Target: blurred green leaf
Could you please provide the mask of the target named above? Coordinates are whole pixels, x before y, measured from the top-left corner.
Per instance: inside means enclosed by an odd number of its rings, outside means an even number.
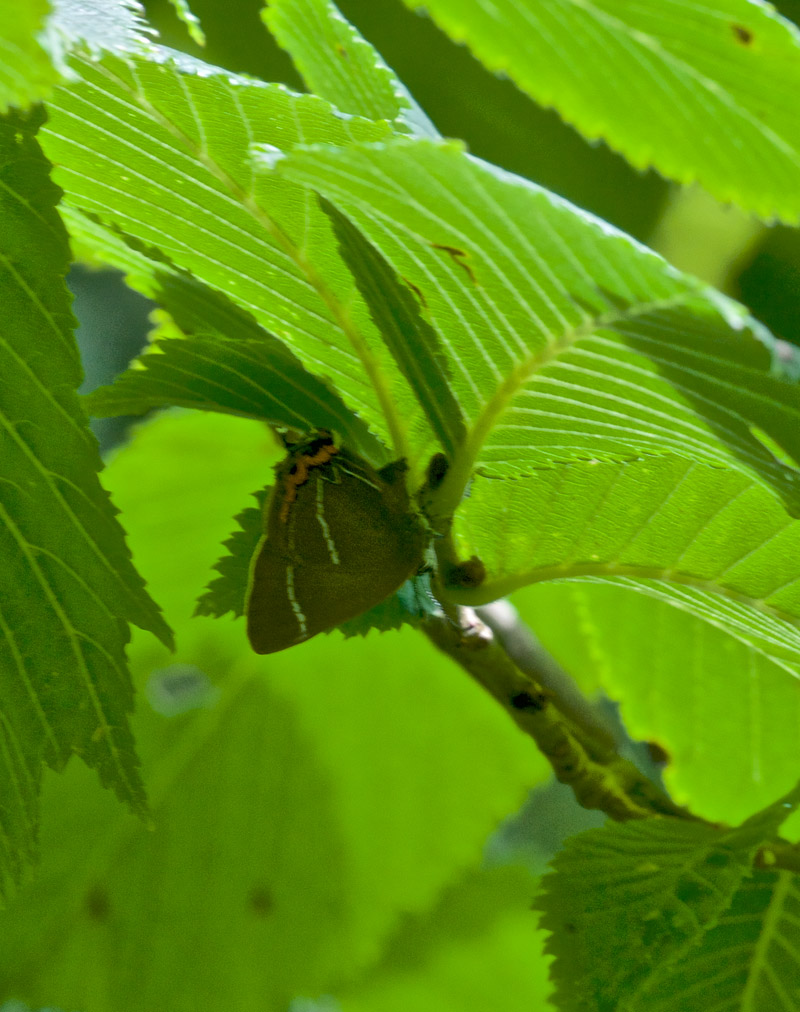
[[[503,1012],[547,1012],[554,1007],[548,1001],[547,960],[542,951],[545,936],[535,928],[536,919],[530,908],[536,885],[535,879],[517,867],[475,871],[445,893],[436,909],[425,918],[405,918],[385,952],[382,960],[358,983],[340,993],[342,1012],[478,1012],[494,1007],[501,993]]]
[[[0,23],[0,113],[7,113],[10,107],[24,108],[46,97],[58,76],[57,71],[37,36],[43,28],[50,9],[49,0],[26,0],[8,6]]]
[[[205,45],[205,36],[200,21],[192,11],[187,0],[169,0],[178,18],[185,26],[190,37],[197,45],[201,47]]]
[[[142,427],[131,445],[107,470],[116,500],[125,505],[132,542],[154,588],[177,581],[168,608],[181,648],[176,660],[206,672],[223,693],[217,704],[168,719],[143,711],[136,718],[156,831],[149,832],[71,767],[67,781],[50,782],[43,826],[43,873],[0,921],[0,991],[33,1002],[45,1000],[95,1010],[171,1008],[186,1000],[201,1009],[209,1002],[247,1009],[284,1009],[294,993],[313,994],[338,988],[381,958],[401,916],[423,917],[439,903],[440,895],[477,863],[487,834],[545,773],[532,744],[514,732],[506,714],[420,637],[391,634],[346,642],[334,634],[263,661],[248,651],[242,627],[235,636],[188,617],[190,589],[213,558],[213,532],[232,484],[252,483],[260,464],[246,444],[259,427],[239,418],[176,414]],[[234,452],[219,464],[217,497],[198,497],[215,451],[227,444]],[[132,660],[143,684],[155,663],[148,643],[136,640]]]

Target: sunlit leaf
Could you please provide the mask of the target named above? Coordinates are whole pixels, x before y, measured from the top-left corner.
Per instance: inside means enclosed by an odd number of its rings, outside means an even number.
[[[289,52],[310,90],[346,112],[372,119],[387,119],[395,122],[400,130],[436,137],[437,132],[396,75],[389,69],[376,51],[328,0],[273,0],[261,15],[281,46]]]
[[[101,62],[75,61],[82,79],[55,92],[42,142],[58,166],[56,176],[70,204],[155,250],[153,255],[221,291],[254,318],[257,324],[287,343],[306,369],[333,385],[345,401],[389,441],[387,423],[393,430],[393,442],[401,442],[404,421],[420,416],[401,376],[389,368],[389,358],[364,307],[354,298],[353,281],[339,263],[332,228],[313,195],[291,184],[255,173],[249,146],[256,141],[281,151],[299,142],[327,141],[346,144],[387,135],[388,126],[342,115],[318,97],[294,95],[285,89],[238,77],[176,55],[159,51],[159,60],[120,60],[108,55]],[[315,265],[319,258],[335,267],[322,276]]]
[[[671,269],[651,252],[528,182],[470,158],[458,146],[397,139],[389,143],[294,151],[276,164],[281,175],[313,187],[343,211],[368,238],[420,300],[448,359],[449,375],[443,376],[467,421],[467,438],[446,479],[445,503],[453,508],[474,466],[486,475],[517,476],[558,461],[581,459],[619,460],[667,453],[740,470],[777,489],[795,513],[798,507],[797,470],[777,460],[751,429],[756,425],[796,460],[800,457],[800,391],[778,377],[775,341],[734,306]],[[440,368],[422,344],[415,348],[429,372]]]
[[[648,741],[664,751],[666,784],[675,798],[710,820],[736,821],[768,803],[778,791],[788,791],[798,778],[797,752],[786,743],[800,740],[800,665],[755,648],[728,628],[696,616],[677,595],[643,593],[643,583],[572,582],[537,584],[513,598],[544,644],[589,693],[600,687],[619,704],[626,728],[635,739]]]
[[[564,0],[404,0],[411,8],[424,8],[457,42],[465,42],[490,70],[506,74],[538,102],[555,108],[590,139],[603,138],[638,168],[650,166],[683,183],[697,180],[721,201],[731,201],[767,217],[777,215],[795,222],[799,216],[800,137],[795,107],[790,97],[800,89],[800,34],[768,4],[729,0],[703,5],[673,0],[633,5],[622,0],[596,0],[590,4]]]
[[[9,107],[23,108],[46,97],[58,75],[51,60],[37,38],[37,33],[43,28],[50,6],[48,0],[28,0],[28,2],[10,4],[3,12],[3,17],[0,23],[0,113],[8,112]]]

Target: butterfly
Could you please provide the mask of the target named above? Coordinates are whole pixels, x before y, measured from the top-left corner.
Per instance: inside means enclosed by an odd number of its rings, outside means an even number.
[[[405,481],[406,464],[402,459],[377,470],[349,449],[337,445],[329,431],[317,430],[289,449],[288,456],[276,467],[276,482],[264,510],[264,533],[252,557],[245,607],[248,639],[255,653],[266,654],[288,648],[355,617],[384,600],[420,569],[428,536],[424,522],[412,508]]]

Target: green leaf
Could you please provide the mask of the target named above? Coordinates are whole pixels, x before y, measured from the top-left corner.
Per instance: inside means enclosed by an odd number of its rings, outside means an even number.
[[[542,925],[553,932],[547,949],[556,956],[552,971],[560,1007],[566,1012],[578,1009],[627,1012],[651,1007],[645,998],[651,986],[680,966],[680,972],[685,974],[687,961],[697,960],[697,945],[719,923],[751,869],[756,849],[775,834],[783,820],[800,803],[800,787],[736,829],[723,831],[708,825],[659,820],[615,825],[587,831],[568,840],[543,882],[545,891],[536,904],[543,913]],[[784,987],[793,988],[791,978],[782,974]]]
[[[169,642],[172,636],[131,562],[115,512],[96,476],[102,464],[75,392],[82,379],[64,276],[69,260],[68,240],[55,209],[59,191],[48,180],[48,167],[32,135],[38,122],[10,115],[0,126],[2,253],[0,260],[0,377],[0,422],[3,432],[0,460],[0,600],[0,709],[2,713],[0,797],[0,894],[20,875],[24,859],[32,853],[36,822],[36,790],[43,761],[59,769],[74,752],[99,772],[101,780],[141,812],[146,805],[126,716],[133,706],[125,653],[129,621]]]
[[[220,617],[230,612],[238,619],[244,615],[245,596],[252,556],[264,532],[263,506],[271,491],[271,486],[253,494],[258,503],[258,508],[247,507],[235,517],[237,528],[224,543],[227,553],[214,565],[220,575],[215,577],[198,600],[196,614]]]
[[[385,464],[386,450],[323,380],[307,372],[285,344],[258,326],[250,315],[220,293],[185,276],[154,269],[146,291],[170,316],[169,339],[155,342],[135,364],[108,386],[99,388],[84,398],[88,413],[101,417],[126,414],[142,414],[155,407],[180,406],[250,417],[303,432],[319,427],[335,431],[349,446]],[[176,331],[186,339],[173,339]]]
[[[465,42],[490,70],[507,74],[519,87],[545,106],[552,106],[590,139],[602,138],[640,170],[649,166],[682,183],[698,181],[722,202],[734,202],[765,217],[797,221],[800,214],[797,181],[800,164],[800,137],[794,104],[786,97],[800,91],[800,37],[796,28],[766,4],[729,0],[706,6],[669,0],[654,4],[631,5],[623,0],[597,0],[591,4],[560,0],[404,0],[413,9],[424,8],[455,41]]]
[[[45,1008],[31,1009],[28,1005],[15,1001],[9,1001],[0,1006],[0,1012],[62,1012],[62,1010],[51,1006]]]
[[[192,40],[199,46],[205,46],[205,36],[199,19],[192,11],[187,0],[169,0],[170,3],[174,10],[176,15],[186,28]]]
[[[720,916],[718,924],[706,933],[698,947],[689,951],[680,966],[674,965],[655,975],[645,994],[647,1012],[746,1012],[769,1009],[778,1012],[798,1012],[800,1008],[800,945],[798,941],[798,923],[800,919],[800,877],[791,874],[759,871],[744,881],[736,893],[729,909]]]
[[[342,256],[357,283],[375,324],[421,405],[442,447],[452,457],[464,438],[464,420],[458,403],[452,392],[450,370],[445,350],[435,331],[425,319],[415,294],[397,277],[377,251],[350,222],[329,204],[323,204],[333,222]],[[420,445],[426,434],[420,431],[415,442]]]
[[[47,96],[58,75],[56,70],[37,37],[45,22],[50,8],[49,0],[27,0],[7,6],[0,24],[0,113],[6,113],[10,107],[24,108]]]
[[[788,790],[798,777],[797,753],[785,743],[800,740],[800,666],[756,650],[724,629],[683,610],[682,601],[663,595],[655,597],[627,585],[569,582],[537,584],[514,597],[514,602],[543,643],[589,693],[600,686],[610,698],[618,700],[625,725],[633,738],[656,743],[666,750],[668,764],[663,773],[672,797],[710,820],[736,821],[768,803],[777,791]]]
[[[310,91],[329,101],[344,112],[376,120],[385,119],[392,121],[400,131],[437,137],[436,130],[396,76],[386,65],[375,50],[340,13],[333,3],[322,0],[273,0],[262,12],[262,17],[280,45],[290,54]]]
[[[760,428],[795,460],[800,459],[800,391],[769,372],[778,353],[773,339],[745,318],[740,309],[672,269],[652,253],[530,183],[472,159],[455,146],[403,139],[382,144],[294,151],[276,164],[279,174],[315,188],[352,220],[423,302],[449,360],[450,376],[444,376],[467,419],[467,439],[443,484],[439,506],[445,515],[456,506],[474,466],[487,476],[519,476],[555,462],[573,459],[626,459],[668,453],[743,472],[778,490],[795,513],[799,505],[797,472],[774,457],[750,427]],[[425,369],[436,369],[436,361],[429,357]]]
[[[452,593],[455,598],[484,603],[531,583],[556,579],[587,579],[651,585],[652,580],[674,585],[652,591],[695,603],[706,619],[748,638],[752,644],[795,661],[800,660],[798,634],[784,622],[800,622],[800,583],[794,566],[800,546],[800,527],[762,487],[738,474],[666,457],[625,463],[573,463],[508,483],[477,477],[456,518],[456,532],[461,555],[479,554],[489,575],[478,589]]]
[[[536,931],[530,905],[536,886],[531,876],[518,867],[475,871],[444,894],[437,907],[423,917],[407,918],[393,937],[380,962],[360,981],[339,993],[342,1012],[478,1012],[495,1007],[501,993],[503,1012],[546,1012],[553,1008],[548,1001],[547,961],[542,951],[544,933]]]
[[[107,56],[99,63],[74,60],[82,79],[55,92],[42,140],[59,166],[57,176],[71,205],[156,251],[153,255],[227,295],[262,327],[287,343],[306,369],[323,377],[375,431],[401,446],[406,425],[421,417],[400,375],[393,368],[365,308],[353,296],[353,281],[339,263],[331,226],[312,195],[294,185],[254,173],[249,145],[256,141],[281,151],[300,141],[346,143],[385,136],[388,127],[341,114],[317,97],[294,95],[282,87],[266,85],[159,51],[160,61]],[[314,265],[318,259],[335,266],[322,277]]]

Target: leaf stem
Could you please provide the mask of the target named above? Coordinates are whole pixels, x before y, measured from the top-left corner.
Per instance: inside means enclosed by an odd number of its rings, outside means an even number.
[[[621,321],[628,321],[652,312],[682,305],[697,294],[691,291],[667,298],[645,301],[622,308],[610,305],[605,312],[588,315],[577,325],[566,330],[559,335],[550,335],[546,343],[515,363],[508,371],[491,395],[482,405],[479,413],[468,432],[466,439],[451,462],[450,467],[434,499],[431,509],[431,518],[435,526],[442,527],[442,521],[453,516],[465,493],[484,444],[521,389],[538,373],[573,347],[580,339],[603,327],[609,327]]]
[[[540,684],[545,691],[551,693],[558,709],[584,733],[588,735],[602,748],[616,750],[622,736],[596,705],[585,697],[571,677],[544,648],[528,625],[521,620],[517,611],[509,601],[501,599],[476,610],[479,618],[486,623],[521,672]]]

